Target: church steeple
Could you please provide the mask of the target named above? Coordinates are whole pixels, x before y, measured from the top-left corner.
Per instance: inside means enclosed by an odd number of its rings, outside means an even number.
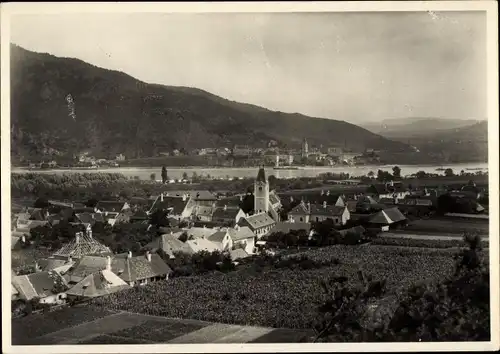
[[[269,184],[265,174],[265,171],[263,165],[259,170],[256,179],[254,183],[254,212],[256,213],[269,212]]]
[[[260,168],[257,175],[256,181],[261,182],[267,183],[267,181],[264,168],[262,167],[260,167]]]

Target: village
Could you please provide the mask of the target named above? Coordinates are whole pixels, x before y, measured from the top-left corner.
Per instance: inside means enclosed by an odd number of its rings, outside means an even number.
[[[85,168],[89,169],[104,168],[115,168],[124,165],[133,165],[141,161],[166,161],[174,164],[180,160],[194,163],[202,161],[212,161],[216,165],[231,166],[243,163],[248,166],[258,166],[263,163],[268,166],[282,167],[303,166],[322,166],[379,164],[381,151],[373,149],[366,149],[362,151],[355,151],[344,146],[311,146],[305,137],[299,148],[279,147],[277,142],[272,140],[264,147],[254,147],[246,145],[234,145],[230,147],[187,149],[173,149],[169,151],[159,152],[154,156],[146,157],[142,159],[132,154],[119,153],[113,156],[109,154],[95,156],[88,151],[76,153],[69,157],[56,151],[47,152],[47,157],[23,162],[19,164],[33,170],[41,169],[76,168]]]
[[[409,189],[401,180],[369,185],[364,193],[335,195],[323,190],[297,201],[293,196],[281,198],[270,186],[264,168],[259,168],[254,181],[253,192],[222,198],[206,190],[166,191],[145,201],[140,208],[131,201],[95,201],[95,205],[47,200],[43,206],[26,207],[12,216],[12,299],[14,316],[21,316],[55,307],[67,306],[153,282],[168,281],[170,276],[183,276],[172,269],[171,262],[183,254],[208,256],[214,253],[221,254],[215,265],[218,270],[229,262],[234,266],[257,255],[286,253],[334,244],[352,244],[407,239],[420,241],[431,240],[459,240],[464,229],[482,230],[487,238],[488,218],[487,209],[477,202],[484,197],[484,190],[477,187],[472,182],[458,190]],[[103,227],[115,229],[127,224],[137,226],[138,231],[151,240],[116,253],[99,240],[98,233]],[[47,246],[38,230],[52,230],[64,224],[66,243]],[[37,247],[46,250],[44,258],[27,256]],[[148,233],[153,226],[157,233]]]

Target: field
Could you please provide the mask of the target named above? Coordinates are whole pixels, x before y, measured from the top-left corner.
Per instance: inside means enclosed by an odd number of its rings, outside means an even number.
[[[412,221],[404,230],[412,234],[413,231],[420,232],[427,232],[439,234],[461,235],[465,232],[478,232],[482,235],[489,235],[489,223],[482,220],[459,220],[451,218],[442,218],[438,219],[425,219]]]
[[[19,345],[92,344],[149,344],[172,343],[182,344],[189,343],[243,343],[254,342],[265,343],[294,342],[306,340],[311,337],[311,333],[307,331],[293,331],[285,329],[277,329],[257,327],[247,327],[190,320],[175,319],[122,312],[96,311],[84,306],[80,306],[44,314],[12,320],[12,345]]]
[[[160,282],[114,294],[104,298],[97,299],[91,304],[97,309],[120,310],[167,317],[196,319],[206,321],[244,325],[301,329],[310,328],[317,318],[317,309],[326,299],[319,282],[335,276],[347,276],[351,284],[355,283],[360,268],[375,279],[386,279],[389,293],[398,293],[414,283],[439,281],[448,276],[454,269],[453,252],[449,250],[410,248],[386,246],[334,246],[303,252],[311,259],[325,263],[337,259],[339,264],[331,263],[322,267],[308,270],[283,268],[283,269],[264,268],[252,265],[231,273],[216,273],[200,277],[189,277],[173,278],[165,282]]]

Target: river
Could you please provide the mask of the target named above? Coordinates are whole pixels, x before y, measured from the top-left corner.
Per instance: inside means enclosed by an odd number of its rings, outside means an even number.
[[[279,178],[310,177],[315,177],[322,173],[330,172],[335,173],[348,173],[352,176],[360,176],[365,175],[372,171],[375,173],[379,170],[392,172],[393,165],[378,166],[370,165],[364,166],[345,166],[323,167],[301,167],[296,170],[275,170],[271,167],[265,169],[268,176],[273,175]],[[88,169],[78,169],[30,170],[23,168],[18,168],[12,167],[11,173],[28,173],[28,172],[60,174],[67,173],[120,173],[128,177],[133,177],[137,176],[141,179],[149,179],[153,172],[156,174],[156,178],[159,179],[161,175],[161,167],[126,167],[110,168]],[[214,168],[192,167],[172,167],[167,169],[169,178],[180,179],[185,171],[190,178],[194,172],[199,176],[205,176],[209,175],[216,178],[224,178],[228,177],[235,178],[254,178],[257,172],[258,167],[246,168]],[[472,174],[477,171],[488,172],[488,163],[474,163],[439,165],[399,165],[402,177],[420,172],[443,174],[445,171],[437,171],[438,168],[450,168],[456,173],[460,173],[461,169]]]

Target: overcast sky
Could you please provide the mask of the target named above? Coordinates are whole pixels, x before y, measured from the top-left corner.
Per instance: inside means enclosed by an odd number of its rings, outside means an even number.
[[[270,109],[344,120],[354,123],[399,117],[431,117],[484,119],[486,114],[486,18],[484,13],[394,13],[381,13],[177,14],[19,15],[12,18],[11,41],[27,49],[67,57],[74,57],[104,68],[119,70],[150,83],[197,87],[232,100],[256,104]]]

